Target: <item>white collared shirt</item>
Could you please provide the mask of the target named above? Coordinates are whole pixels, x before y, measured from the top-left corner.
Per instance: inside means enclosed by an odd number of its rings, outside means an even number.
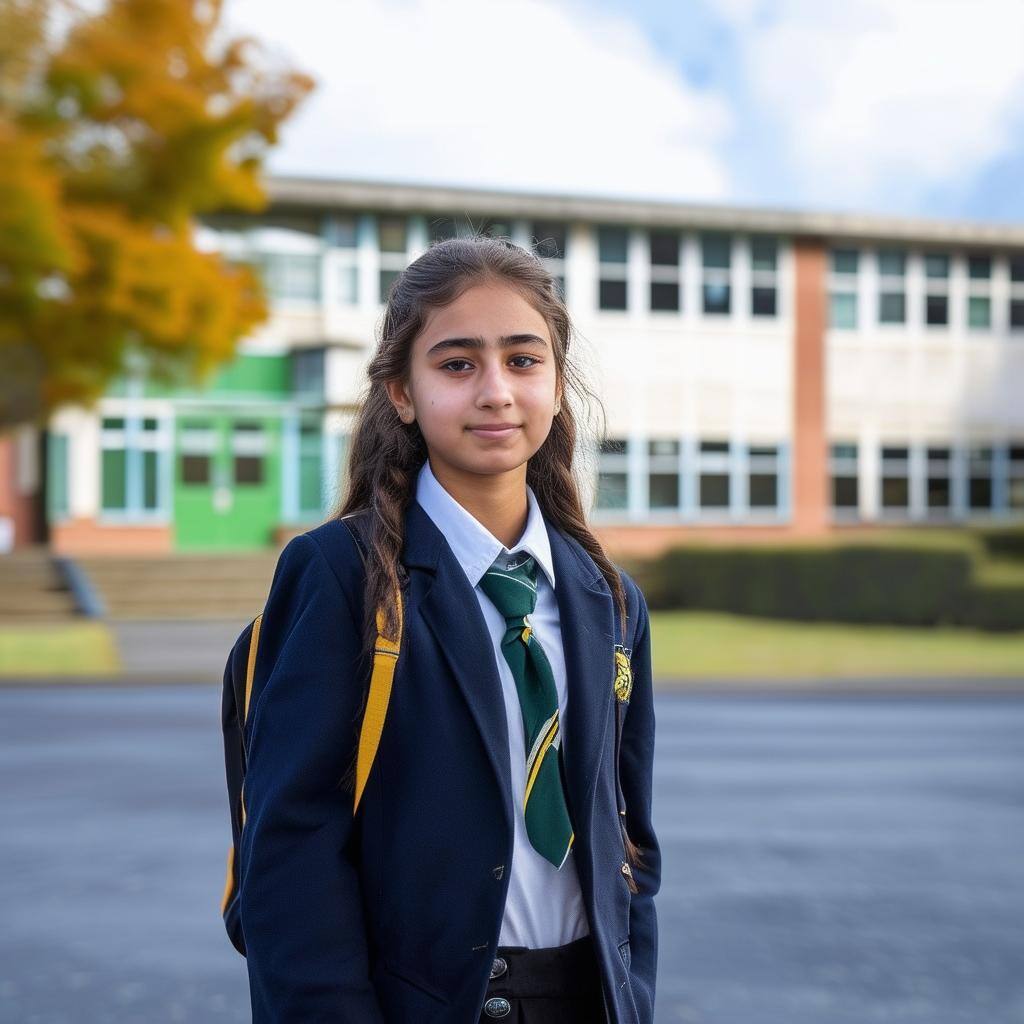
[[[508,725],[514,828],[514,844],[508,892],[498,944],[533,948],[563,945],[589,933],[589,924],[580,889],[573,847],[560,870],[535,851],[527,835],[522,804],[525,788],[525,742],[521,708],[514,678],[500,647],[506,628],[505,619],[478,585],[481,577],[499,555],[523,550],[533,556],[539,566],[537,603],[529,622],[550,663],[557,690],[560,720],[565,723],[567,680],[549,537],[534,491],[527,484],[528,518],[524,533],[512,549],[508,549],[446,491],[433,474],[428,459],[418,473],[415,498],[442,533],[475,592],[490,634],[503,693]],[[569,756],[562,733],[563,758]]]

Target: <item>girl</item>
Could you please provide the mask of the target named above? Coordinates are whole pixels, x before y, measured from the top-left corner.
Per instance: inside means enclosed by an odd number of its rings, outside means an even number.
[[[577,406],[592,398],[567,358],[572,324],[552,278],[535,255],[509,242],[481,236],[438,242],[408,267],[391,289],[350,446],[347,495],[335,518],[288,543],[280,559],[263,618],[247,732],[246,821],[240,844],[239,909],[246,946],[254,1021],[354,1024],[474,1024],[478,1022],[653,1024],[661,853],[650,821],[654,729],[647,605],[633,580],[610,561],[587,526],[573,471]],[[401,627],[401,648],[381,742],[357,812],[353,813],[352,772],[380,605],[388,609],[388,636]],[[368,542],[365,563],[344,517],[360,517]],[[400,586],[405,610],[399,623],[395,593]]]

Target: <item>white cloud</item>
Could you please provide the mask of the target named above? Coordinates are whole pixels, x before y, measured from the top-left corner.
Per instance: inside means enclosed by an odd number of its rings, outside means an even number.
[[[652,46],[632,20],[594,12],[582,17],[553,0],[236,0],[226,8],[228,24],[269,42],[321,84],[283,133],[281,146],[269,163],[278,172],[404,180],[564,192],[721,200],[730,196],[730,175],[719,154],[734,122],[724,98],[692,88]]]
[[[801,194],[801,205],[870,206],[911,210],[921,205],[928,189],[967,190],[973,178],[991,161],[1018,144],[1015,132],[1024,113],[1024,5],[1018,0],[847,0],[842,4],[823,4],[818,0],[784,0],[768,5],[751,0],[714,0],[717,11],[734,29],[750,102],[774,127],[779,148]]]

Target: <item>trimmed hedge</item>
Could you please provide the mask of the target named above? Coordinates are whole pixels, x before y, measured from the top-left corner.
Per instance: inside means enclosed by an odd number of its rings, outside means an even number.
[[[906,625],[967,625],[990,630],[1024,629],[1024,587],[983,585],[973,582],[974,562],[969,552],[907,546],[851,544],[834,546],[736,547],[687,546],[671,549],[655,560],[637,566],[635,574],[652,609],[697,609],[793,620]]]
[[[994,557],[1000,557],[1024,562],[1024,528],[1017,527],[984,528],[976,531],[984,546],[987,553]]]

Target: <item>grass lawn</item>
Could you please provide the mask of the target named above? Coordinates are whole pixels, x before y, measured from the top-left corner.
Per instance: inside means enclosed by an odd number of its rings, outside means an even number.
[[[77,623],[43,623],[0,627],[0,677],[65,676],[81,675],[116,674],[120,671],[119,657],[113,636],[103,624],[94,622]]]
[[[960,677],[1013,676],[1024,677],[1024,632],[1001,634],[954,628],[915,628],[808,623],[752,618],[706,612],[664,612],[651,612],[654,678],[765,678],[909,676],[956,676]]]

